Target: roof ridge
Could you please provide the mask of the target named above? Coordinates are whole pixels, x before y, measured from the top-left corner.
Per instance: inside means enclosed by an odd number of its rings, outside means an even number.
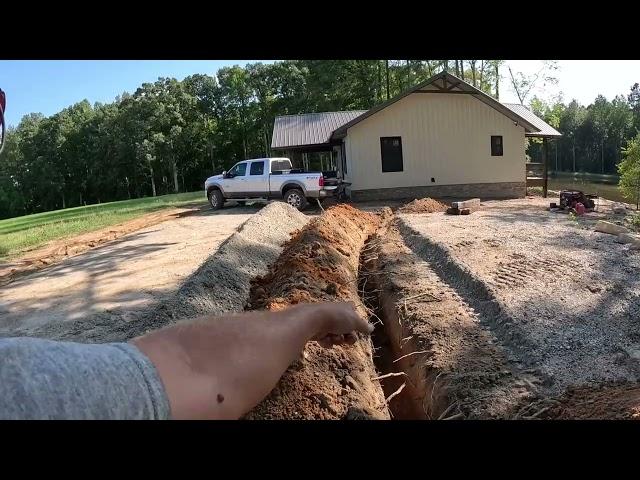
[[[369,110],[338,128],[332,134],[331,139],[337,134],[344,136],[349,128],[372,115],[384,109],[418,90],[430,85],[443,78],[449,80],[452,84],[450,88],[457,87],[460,89],[464,86],[467,93],[473,94],[477,99],[497,110],[504,115],[512,119],[511,115],[515,116],[519,122],[523,122],[535,131],[539,131],[539,128],[517,113],[505,105],[479,89],[470,84],[466,81],[446,71],[441,71],[428,79],[413,86],[407,89],[393,97],[375,106]],[[508,111],[509,113],[499,109],[497,106]]]
[[[369,110],[338,110],[340,111],[336,111],[314,112],[296,114],[293,114],[277,115],[276,118],[285,117],[298,116],[311,115],[315,115],[333,113],[348,113],[365,112]]]

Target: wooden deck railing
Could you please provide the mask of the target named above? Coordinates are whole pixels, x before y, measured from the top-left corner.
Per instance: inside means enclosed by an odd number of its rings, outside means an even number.
[[[526,182],[526,186],[529,187],[544,186],[544,164],[535,162],[525,162]]]

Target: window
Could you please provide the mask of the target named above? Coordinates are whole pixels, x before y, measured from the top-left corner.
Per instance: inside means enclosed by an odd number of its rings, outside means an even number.
[[[503,137],[501,136],[491,136],[491,155],[494,156],[503,156]]]
[[[291,169],[291,164],[290,160],[286,159],[288,160],[272,160],[271,163],[271,170],[272,172],[281,171],[287,171]]]
[[[237,164],[228,172],[230,176],[236,177],[239,176],[245,176],[247,164],[245,163],[240,163],[238,164]]]
[[[260,161],[258,162],[252,162],[250,168],[250,175],[263,175],[264,171],[264,161]]]
[[[381,146],[382,168],[382,172],[398,172],[403,171],[403,165],[402,148],[401,137],[381,137],[380,140]]]

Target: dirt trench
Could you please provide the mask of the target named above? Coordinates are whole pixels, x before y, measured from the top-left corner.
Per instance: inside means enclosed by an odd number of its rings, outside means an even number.
[[[360,211],[348,205],[339,205],[331,208],[297,232],[285,246],[283,252],[266,275],[253,280],[247,310],[265,309],[278,311],[296,303],[345,300],[354,302],[360,315],[368,317],[367,311],[358,294],[358,274],[361,250],[368,238],[377,231],[383,220],[382,216]],[[301,358],[290,367],[271,394],[245,417],[249,419],[389,419],[389,414],[372,359],[373,348],[370,337],[361,336],[355,345],[325,349],[313,342],[308,343]]]
[[[365,296],[370,308],[374,309],[383,327],[374,331],[374,343],[379,349],[380,354],[376,359],[377,368],[384,374],[381,380],[393,417],[399,419],[482,419],[513,418],[522,405],[529,403],[535,394],[536,385],[511,362],[490,331],[481,324],[475,311],[456,292],[439,277],[430,264],[419,258],[406,246],[394,220],[370,239],[363,256],[362,276],[366,278]]]
[[[428,263],[417,256],[405,245],[389,208],[378,214],[366,213],[345,204],[331,208],[293,235],[267,274],[252,281],[247,310],[263,309],[279,310],[296,303],[341,300],[353,301],[361,315],[377,324],[372,338],[361,337],[356,345],[323,349],[313,341],[308,344],[302,357],[290,367],[277,386],[264,401],[247,415],[246,419],[457,419],[512,418],[523,404],[530,403],[535,387],[508,359],[489,330],[481,326],[475,313],[454,290],[441,280]]]

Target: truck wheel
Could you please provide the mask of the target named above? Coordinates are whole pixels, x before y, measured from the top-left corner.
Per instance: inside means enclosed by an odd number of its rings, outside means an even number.
[[[293,207],[301,211],[306,207],[308,203],[305,197],[303,192],[299,189],[289,189],[285,194],[284,198],[287,203]]]
[[[221,209],[224,203],[224,198],[220,190],[213,190],[209,195],[209,201],[213,210],[216,210]]]

